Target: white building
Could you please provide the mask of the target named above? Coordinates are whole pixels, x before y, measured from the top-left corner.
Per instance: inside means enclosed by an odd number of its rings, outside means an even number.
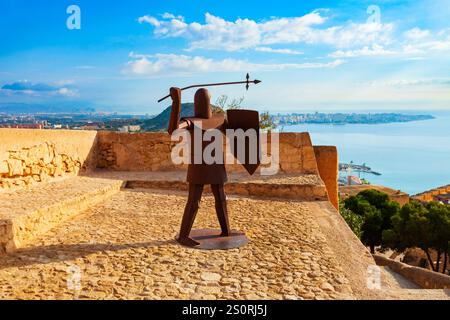
[[[123,126],[118,129],[121,132],[137,132],[141,130],[141,129],[140,125],[131,125],[127,126]]]

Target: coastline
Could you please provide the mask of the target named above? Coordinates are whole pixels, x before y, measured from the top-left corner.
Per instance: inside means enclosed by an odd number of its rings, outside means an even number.
[[[371,184],[385,186],[393,189],[397,189],[412,195],[450,183],[450,170],[445,167],[444,163],[450,163],[450,128],[448,124],[450,120],[450,112],[443,112],[438,115],[433,114],[434,119],[427,121],[419,121],[373,125],[367,124],[340,125],[318,124],[305,124],[285,126],[283,131],[302,132],[308,131],[315,145],[334,145],[338,148],[339,162],[361,164],[365,163],[375,171],[380,172],[381,176],[361,174],[361,177],[367,179]]]

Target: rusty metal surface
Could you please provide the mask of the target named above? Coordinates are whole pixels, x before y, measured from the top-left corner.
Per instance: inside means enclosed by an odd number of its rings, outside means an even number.
[[[180,89],[182,91],[193,88],[203,87],[214,86],[232,85],[239,84],[246,84],[246,88],[248,91],[250,83],[251,84],[256,84],[254,85],[261,83],[261,81],[256,79],[254,80],[250,80],[250,75],[247,73],[245,81],[227,82],[218,83],[200,84],[191,85]],[[171,96],[171,94],[169,94],[158,100],[158,103],[161,102],[167,98]]]
[[[253,129],[256,135],[256,141],[251,141],[247,139],[239,142],[245,144],[245,161],[240,161],[250,175],[253,175],[259,166],[260,162],[260,137],[259,133],[260,125],[259,113],[253,110],[235,109],[229,109],[227,112],[227,129],[235,129],[233,130],[241,129],[245,132],[250,129]],[[231,150],[235,158],[238,159],[238,146],[239,140],[236,136],[233,142],[234,148]],[[252,149],[252,143],[256,143],[256,148]],[[256,158],[252,160],[252,156]],[[252,152],[256,154],[251,155]],[[257,161],[250,161],[255,160]]]
[[[180,227],[180,231],[177,241],[183,245],[207,250],[236,248],[247,244],[248,240],[244,234],[236,231],[231,232],[228,215],[226,196],[224,190],[224,184],[227,180],[224,162],[205,163],[203,158],[200,163],[191,162],[188,166],[187,180],[189,184],[189,190],[188,197]],[[242,138],[245,145],[245,160],[243,164],[249,173],[253,174],[259,165],[259,115],[257,111],[247,110],[231,110],[228,115],[232,129],[256,129],[256,140]],[[207,89],[201,88],[195,93],[194,102],[195,117],[182,119],[184,123],[189,123],[185,130],[192,131],[195,122],[200,122],[201,126],[210,126],[223,132],[227,126],[224,117],[213,117],[210,102],[211,97]],[[205,184],[210,184],[215,200],[215,209],[221,228],[220,233],[215,230],[207,229],[191,232],[192,227],[199,209],[199,205]],[[172,99],[172,111],[168,129],[169,133],[173,130],[181,127],[178,117],[181,104],[181,89],[172,87],[170,90]],[[194,155],[196,144],[201,143],[202,156],[205,149],[209,144],[204,138],[197,142],[191,133],[191,156]],[[252,152],[256,153],[256,163],[247,160]],[[250,79],[247,74],[247,84]]]
[[[236,230],[232,230],[229,236],[221,236],[221,231],[213,229],[195,229],[190,232],[189,237],[200,244],[196,246],[188,246],[196,249],[207,250],[224,250],[242,247],[249,243],[249,240],[244,233]],[[182,244],[186,246],[186,244]]]

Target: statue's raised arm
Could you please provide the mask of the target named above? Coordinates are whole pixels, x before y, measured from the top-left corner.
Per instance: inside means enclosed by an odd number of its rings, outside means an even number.
[[[180,124],[181,104],[181,89],[176,87],[171,87],[170,90],[170,96],[172,100],[171,114],[170,115],[168,126],[168,133],[171,134],[176,130],[179,129],[187,129],[189,125],[188,122],[184,121],[183,120]]]

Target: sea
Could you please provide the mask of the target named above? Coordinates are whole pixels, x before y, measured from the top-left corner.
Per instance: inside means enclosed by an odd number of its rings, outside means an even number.
[[[374,171],[381,173],[380,176],[361,173],[360,177],[366,179],[372,184],[381,185],[400,190],[412,195],[437,187],[450,184],[450,111],[416,111],[407,113],[433,115],[436,119],[400,123],[378,124],[351,124],[339,125],[317,124],[305,124],[285,126],[280,130],[287,132],[309,132],[314,145],[335,145],[338,149],[339,161],[343,163],[365,164]]]

